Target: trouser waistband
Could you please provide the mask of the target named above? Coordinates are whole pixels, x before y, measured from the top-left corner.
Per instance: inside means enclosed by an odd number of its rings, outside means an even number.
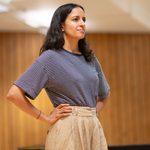
[[[96,116],[96,108],[94,107],[89,107],[75,106],[71,106],[72,108],[72,115],[77,116]]]

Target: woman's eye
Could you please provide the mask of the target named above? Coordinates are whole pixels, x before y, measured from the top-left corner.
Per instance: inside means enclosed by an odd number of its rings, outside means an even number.
[[[86,18],[81,19],[85,22],[86,22]]]
[[[76,17],[76,18],[71,19],[76,22],[80,20],[80,19],[81,18]],[[81,19],[84,23],[85,21],[86,23],[86,18],[84,17],[82,18]]]
[[[73,18],[73,21],[78,21],[78,18]]]

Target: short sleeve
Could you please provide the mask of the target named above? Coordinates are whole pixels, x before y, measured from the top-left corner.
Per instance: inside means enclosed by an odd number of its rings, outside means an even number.
[[[21,76],[22,77],[18,77],[20,78],[14,82],[14,84],[22,89],[25,93],[25,95],[31,99],[35,99],[38,94],[39,94],[42,89],[43,88],[45,87],[48,81],[48,76],[46,71],[40,62],[39,63],[37,59]]]
[[[98,74],[99,82],[99,86],[98,93],[99,99],[100,101],[104,100],[107,96],[110,90],[110,87],[106,79],[104,74],[100,63],[96,57],[95,58],[95,64],[96,70]]]

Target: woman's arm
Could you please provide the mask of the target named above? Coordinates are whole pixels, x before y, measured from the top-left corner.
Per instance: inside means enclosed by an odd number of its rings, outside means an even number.
[[[15,85],[13,85],[10,89],[7,95],[7,99],[13,103],[17,106],[22,110],[35,118],[36,118],[49,124],[52,124],[58,120],[58,119],[62,117],[67,116],[70,114],[71,110],[71,109],[68,104],[62,104],[55,108],[53,112],[49,115],[47,115],[42,112],[31,104],[29,100],[25,97],[25,92],[20,89],[20,88]]]
[[[106,98],[102,101],[97,100],[96,109],[97,115],[98,117],[100,113],[106,104],[108,99],[110,95],[110,92],[109,92]]]

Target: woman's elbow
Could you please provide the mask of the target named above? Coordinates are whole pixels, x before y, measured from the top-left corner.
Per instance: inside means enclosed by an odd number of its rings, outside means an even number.
[[[17,86],[13,85],[8,92],[6,96],[6,99],[12,102],[18,101],[17,100],[19,96],[20,98],[19,94],[20,96],[21,92]]]
[[[10,101],[14,101],[16,96],[14,92],[10,89],[6,96],[6,99]]]

